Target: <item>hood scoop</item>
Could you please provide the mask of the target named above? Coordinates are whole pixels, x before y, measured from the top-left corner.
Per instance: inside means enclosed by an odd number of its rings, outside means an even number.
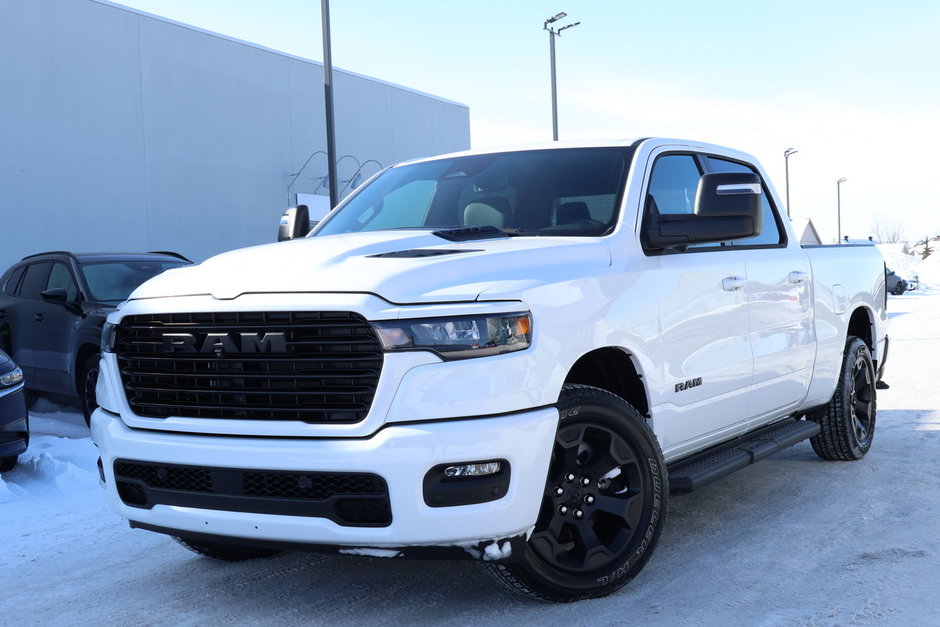
[[[484,226],[470,226],[433,231],[433,235],[437,236],[443,239],[456,242],[498,238],[505,238],[513,236],[513,234],[502,229],[492,226],[486,225]]]
[[[410,249],[408,250],[403,250],[370,255],[367,257],[374,258],[421,258],[472,252],[482,252],[482,249]]]

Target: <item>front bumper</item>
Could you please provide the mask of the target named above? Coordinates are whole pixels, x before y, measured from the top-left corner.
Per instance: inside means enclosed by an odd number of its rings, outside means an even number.
[[[10,457],[18,455],[27,449],[29,439],[28,420],[28,415],[23,384],[17,387],[0,391],[0,457]]]
[[[391,425],[366,438],[264,438],[181,434],[128,428],[118,416],[99,408],[92,417],[92,436],[101,452],[108,506],[135,526],[192,537],[197,534],[238,539],[247,542],[329,546],[347,549],[422,546],[462,546],[472,555],[479,543],[523,536],[534,526],[541,503],[558,419],[557,409],[551,407],[503,416]],[[386,481],[392,520],[385,526],[346,526],[323,517],[232,511],[198,507],[198,498],[187,506],[155,504],[148,509],[127,505],[117,491],[115,479],[115,459],[199,467],[266,471],[376,474]],[[423,480],[435,465],[505,459],[512,470],[508,489],[503,497],[484,503],[433,508],[425,503]],[[501,560],[509,555],[497,552]]]

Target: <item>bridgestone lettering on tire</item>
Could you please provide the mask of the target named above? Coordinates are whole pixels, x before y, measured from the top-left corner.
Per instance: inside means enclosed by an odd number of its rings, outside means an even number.
[[[661,533],[667,508],[668,478],[659,445],[644,417],[621,398],[600,389],[579,385],[565,385],[558,403],[560,419],[541,509],[533,532],[527,544],[524,564],[483,563],[484,567],[510,590],[541,600],[564,602],[608,595],[632,580],[649,559]]]
[[[859,337],[850,336],[847,341],[837,388],[825,412],[811,417],[820,424],[821,432],[810,439],[814,450],[822,459],[846,461],[861,459],[871,447],[875,428],[876,416],[876,377],[874,367],[868,347]]]

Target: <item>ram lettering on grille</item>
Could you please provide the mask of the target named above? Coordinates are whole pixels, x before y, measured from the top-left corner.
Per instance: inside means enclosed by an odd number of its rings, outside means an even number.
[[[265,353],[286,353],[286,337],[284,332],[271,332],[267,333],[208,333],[203,335],[201,341],[197,335],[189,333],[163,333],[163,349],[167,354],[176,352],[209,354],[214,353],[236,354]]]

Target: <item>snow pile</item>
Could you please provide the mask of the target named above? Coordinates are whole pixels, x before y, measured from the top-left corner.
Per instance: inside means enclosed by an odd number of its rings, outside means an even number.
[[[896,244],[883,244],[877,245],[884,257],[888,268],[892,270],[902,278],[909,281],[917,277],[920,290],[929,289],[940,289],[940,251],[930,255],[926,260],[922,259],[920,254],[911,255],[902,252],[906,244],[900,243]]]
[[[97,476],[67,460],[68,452],[59,448],[54,442],[48,442],[44,440],[57,440],[61,438],[39,437],[30,442],[29,450],[20,457],[19,464],[10,472],[5,474],[0,481],[0,503],[10,501],[24,494],[35,494],[91,486],[97,482]],[[33,451],[37,449],[49,448],[56,452],[55,456],[49,451]]]

